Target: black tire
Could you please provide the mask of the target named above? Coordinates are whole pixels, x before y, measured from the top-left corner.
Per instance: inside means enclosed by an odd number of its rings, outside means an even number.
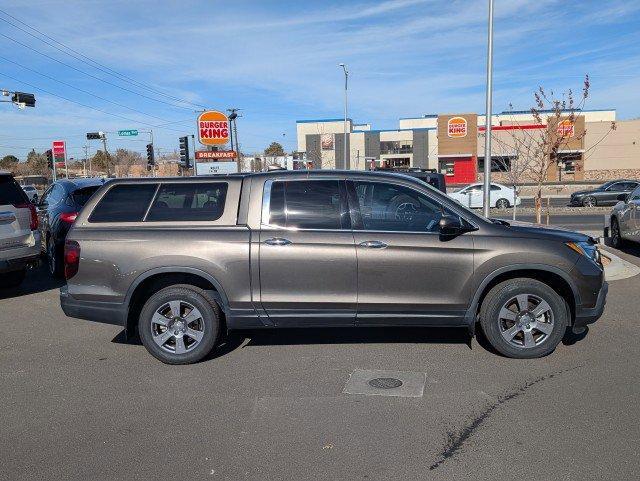
[[[486,337],[492,346],[499,352],[508,357],[522,359],[538,358],[550,354],[562,340],[569,322],[569,311],[566,301],[551,287],[539,281],[528,278],[517,278],[502,282],[491,289],[484,299],[480,311],[480,323]],[[514,337],[510,343],[502,336],[503,322],[500,318],[500,313],[503,306],[519,294],[527,294],[545,301],[550,308],[553,317],[552,330],[548,335],[538,331],[530,331],[533,336],[539,336],[535,340],[536,345],[529,347],[514,345],[520,340]],[[524,344],[524,330],[522,336]],[[536,343],[540,340],[540,344]]]
[[[611,246],[617,249],[623,248],[625,244],[624,239],[622,239],[618,220],[614,216],[611,219]]]
[[[593,207],[597,206],[597,201],[595,197],[591,196],[586,196],[582,201],[582,206],[585,207]]]
[[[62,249],[56,246],[54,240],[49,237],[47,241],[47,264],[50,275],[54,278],[58,279],[63,277],[63,256]]]
[[[22,270],[8,272],[1,275],[0,287],[7,288],[14,288],[20,285],[24,281],[26,274],[26,269],[20,269]]]
[[[138,329],[141,341],[149,353],[162,362],[168,364],[191,364],[199,361],[209,354],[215,346],[218,340],[220,332],[220,310],[216,302],[203,290],[197,287],[189,285],[174,285],[160,290],[151,296],[145,303],[139,316]],[[179,301],[190,304],[196,308],[201,314],[201,320],[203,324],[203,336],[197,345],[181,354],[169,351],[170,345],[166,349],[156,343],[153,338],[153,327],[152,320],[155,312],[171,301]]]
[[[508,200],[503,198],[496,200],[496,208],[501,209],[506,209],[510,207],[510,204]]]

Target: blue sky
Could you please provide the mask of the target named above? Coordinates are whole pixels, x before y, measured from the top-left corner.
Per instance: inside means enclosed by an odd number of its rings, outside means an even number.
[[[398,118],[430,113],[484,110],[487,1],[464,0],[308,1],[122,1],[59,1],[15,0],[0,2],[0,9],[68,46],[103,65],[97,69],[38,40],[39,33],[0,12],[0,62],[0,88],[37,93],[37,108],[19,111],[8,104],[0,106],[0,155],[12,153],[23,159],[31,146],[44,151],[54,139],[66,139],[71,156],[80,157],[88,130],[153,129],[157,148],[175,150],[180,136],[195,133],[196,104],[215,109],[242,107],[243,116],[238,123],[241,149],[249,153],[262,150],[273,140],[282,142],[287,150],[295,149],[295,120],[342,116],[343,74],[337,63],[346,62],[350,71],[350,115],[355,121],[372,123],[374,128],[396,128]],[[618,119],[640,117],[640,1],[495,0],[495,26],[494,111],[505,110],[511,102],[516,110],[532,106],[532,92],[540,85],[559,91],[581,88],[584,74],[591,75],[592,94],[587,108],[617,108]],[[110,149],[123,146],[144,153],[147,135],[129,141],[109,134]],[[139,83],[124,82],[113,71]],[[99,147],[94,140],[90,152]]]

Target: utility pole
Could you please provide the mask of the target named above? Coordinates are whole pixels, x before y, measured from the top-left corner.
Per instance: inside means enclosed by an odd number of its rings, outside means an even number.
[[[349,73],[347,67],[343,62],[338,65],[343,69],[345,77],[344,90],[344,141],[343,139],[344,147],[344,156],[343,160],[345,170],[349,167],[348,153],[347,144],[347,130],[348,108],[348,77]]]
[[[106,135],[104,132],[101,137],[101,139],[103,143],[104,151],[106,156],[107,162],[107,177],[110,177],[111,173],[111,168],[110,170],[111,164],[111,157],[107,149],[106,139]]]
[[[84,177],[87,177],[86,165],[88,156],[88,146],[86,143],[83,148],[84,150],[84,156],[83,169],[83,173]]]
[[[241,172],[242,170],[237,129],[237,118],[242,115],[238,113],[241,109],[237,108],[231,108],[226,110],[230,113],[228,117],[231,123],[231,134],[230,138],[231,142],[231,149],[236,152],[237,172]],[[234,148],[233,141],[235,138],[235,150]]]
[[[493,52],[493,12],[494,0],[489,0],[488,37],[487,64],[487,74],[485,120],[485,138],[484,161],[484,177],[483,200],[483,214],[487,219],[490,214],[490,202],[491,152],[492,112],[492,74]]]

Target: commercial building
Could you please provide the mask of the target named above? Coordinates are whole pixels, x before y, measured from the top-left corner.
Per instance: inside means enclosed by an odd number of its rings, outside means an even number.
[[[445,174],[449,184],[461,184],[473,182],[481,178],[484,162],[484,140],[486,125],[485,116],[472,113],[423,115],[419,117],[399,119],[399,128],[395,130],[375,130],[368,124],[357,124],[348,119],[346,123],[346,137],[344,119],[297,120],[298,149],[315,168],[331,168],[363,170],[373,168],[423,168],[434,169]],[[555,155],[555,161],[547,173],[547,180],[605,180],[625,177],[640,178],[640,119],[616,121],[616,111],[610,110],[582,110],[577,112],[573,122],[563,118],[559,123],[548,110],[541,112],[541,123],[528,111],[505,111],[491,116],[492,132],[492,167],[496,180],[509,177],[508,173],[530,136],[540,135],[542,129],[552,129],[550,135],[562,135],[562,145]],[[344,154],[345,142],[348,154],[346,160]],[[529,180],[524,173],[522,182]]]

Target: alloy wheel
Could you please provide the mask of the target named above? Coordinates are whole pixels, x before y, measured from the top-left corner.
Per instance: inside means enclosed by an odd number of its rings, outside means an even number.
[[[173,300],[164,304],[157,309],[151,320],[151,329],[153,341],[161,348],[166,351],[173,354],[183,354],[192,351],[203,339],[205,327],[201,312],[192,304],[183,300]]]
[[[496,204],[496,207],[500,209],[505,209],[509,207],[509,202],[505,199],[499,199]]]
[[[617,247],[620,243],[621,239],[619,226],[617,220],[614,219],[611,223],[611,238],[612,244]]]
[[[516,295],[503,304],[498,317],[499,329],[500,333],[506,342],[513,346],[526,349],[539,346],[549,338],[554,328],[554,317],[552,309],[548,302],[538,296],[524,293]]]
[[[583,200],[583,206],[588,207],[594,207],[596,204],[596,202],[594,198],[592,197],[588,197]]]
[[[49,239],[47,243],[47,257],[49,270],[50,274],[55,275],[57,270],[55,251],[55,244],[52,239]]]

